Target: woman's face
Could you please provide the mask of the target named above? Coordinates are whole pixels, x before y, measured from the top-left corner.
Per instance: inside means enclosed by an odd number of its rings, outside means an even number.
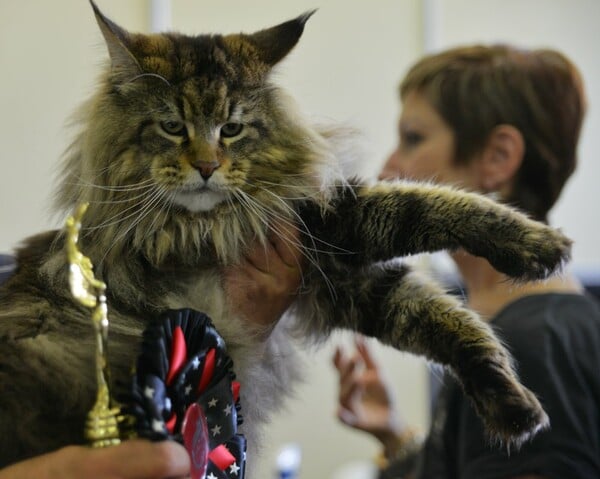
[[[399,122],[399,141],[398,145],[386,162],[379,176],[380,180],[391,180],[399,178],[430,181],[458,186],[467,187],[473,186],[473,172],[469,165],[457,165],[454,161],[455,141],[454,134],[450,127],[423,96],[417,92],[410,92],[404,99],[402,113]]]

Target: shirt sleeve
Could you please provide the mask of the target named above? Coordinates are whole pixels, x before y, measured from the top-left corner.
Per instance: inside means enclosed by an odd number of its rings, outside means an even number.
[[[551,427],[517,450],[510,450],[493,443],[485,434],[482,424],[467,399],[462,396],[458,408],[456,458],[460,479],[503,479],[525,474],[537,474],[550,478],[600,478],[600,418],[598,400],[600,334],[599,321],[581,321],[582,315],[595,313],[584,308],[575,308],[571,305],[563,306],[560,302],[540,312],[523,310],[507,321],[507,327],[500,333],[514,356],[521,381],[537,395],[550,418]],[[532,318],[530,314],[540,314],[540,318]]]

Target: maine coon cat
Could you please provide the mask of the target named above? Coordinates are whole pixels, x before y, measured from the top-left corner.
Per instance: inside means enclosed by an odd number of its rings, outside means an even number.
[[[368,184],[357,179],[343,179],[330,133],[321,133],[301,119],[279,87],[271,82],[270,71],[298,42],[309,14],[253,34],[183,36],[175,33],[147,35],[128,33],[93,7],[109,51],[110,63],[95,94],[80,112],[80,130],[66,156],[57,197],[58,206],[68,214],[80,202],[89,202],[80,239],[81,250],[95,263],[96,275],[107,283],[111,325],[109,354],[114,383],[126,383],[138,353],[141,332],[153,317],[168,308],[191,308],[208,313],[226,342],[242,387],[244,427],[251,453],[258,443],[257,433],[296,376],[290,329],[280,324],[266,340],[249,334],[246,321],[232,314],[220,282],[221,267],[238,261],[253,240],[266,241],[276,220],[299,226],[306,258],[303,289],[294,307],[293,329],[307,338],[322,339],[335,328],[350,329],[448,366],[462,384],[492,436],[516,445],[549,422],[539,402],[515,377],[510,358],[489,327],[457,301],[418,273],[386,260],[415,253],[461,248],[488,259],[497,269],[515,278],[545,278],[569,257],[570,242],[561,233],[481,196],[446,187],[406,182]],[[72,301],[68,287],[63,232],[49,231],[26,240],[18,251],[18,269],[0,291],[0,465],[83,440],[83,421],[95,398],[94,343],[87,310]]]

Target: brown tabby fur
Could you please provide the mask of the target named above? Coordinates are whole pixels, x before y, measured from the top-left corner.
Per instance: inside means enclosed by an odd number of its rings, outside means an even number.
[[[251,35],[182,36],[174,33],[149,35],[127,33],[93,8],[108,46],[111,61],[96,93],[84,107],[79,118],[80,131],[68,152],[56,201],[67,214],[80,202],[90,202],[79,245],[96,266],[96,274],[107,283],[110,318],[110,362],[115,383],[125,383],[138,352],[140,334],[149,320],[167,308],[191,308],[209,313],[226,342],[241,382],[245,426],[252,460],[259,430],[297,377],[289,327],[281,323],[266,341],[250,334],[244,321],[231,313],[221,285],[220,268],[237,261],[254,240],[266,242],[276,220],[298,224],[307,261],[302,292],[294,308],[293,326],[305,337],[324,339],[333,328],[351,329],[449,366],[472,399],[491,436],[516,445],[547,424],[547,418],[537,399],[517,381],[509,356],[487,325],[461,304],[411,269],[384,261],[419,252],[461,248],[486,258],[499,270],[517,278],[545,278],[569,257],[570,241],[556,231],[481,196],[445,187],[404,182],[371,185],[341,178],[333,140],[302,121],[282,91],[269,80],[270,71],[297,43],[308,15]],[[18,269],[0,291],[0,465],[83,440],[83,420],[94,399],[93,340],[88,313],[72,301],[67,285],[63,233],[51,231],[26,240],[18,252]]]

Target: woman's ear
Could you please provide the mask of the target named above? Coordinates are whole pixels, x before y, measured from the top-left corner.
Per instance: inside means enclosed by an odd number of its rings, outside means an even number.
[[[479,159],[478,164],[478,174],[480,187],[484,192],[499,191],[504,189],[511,184],[522,163],[525,152],[525,143],[522,134],[518,129],[511,125],[506,124],[502,124],[495,127],[492,131],[484,148],[483,153]]]

